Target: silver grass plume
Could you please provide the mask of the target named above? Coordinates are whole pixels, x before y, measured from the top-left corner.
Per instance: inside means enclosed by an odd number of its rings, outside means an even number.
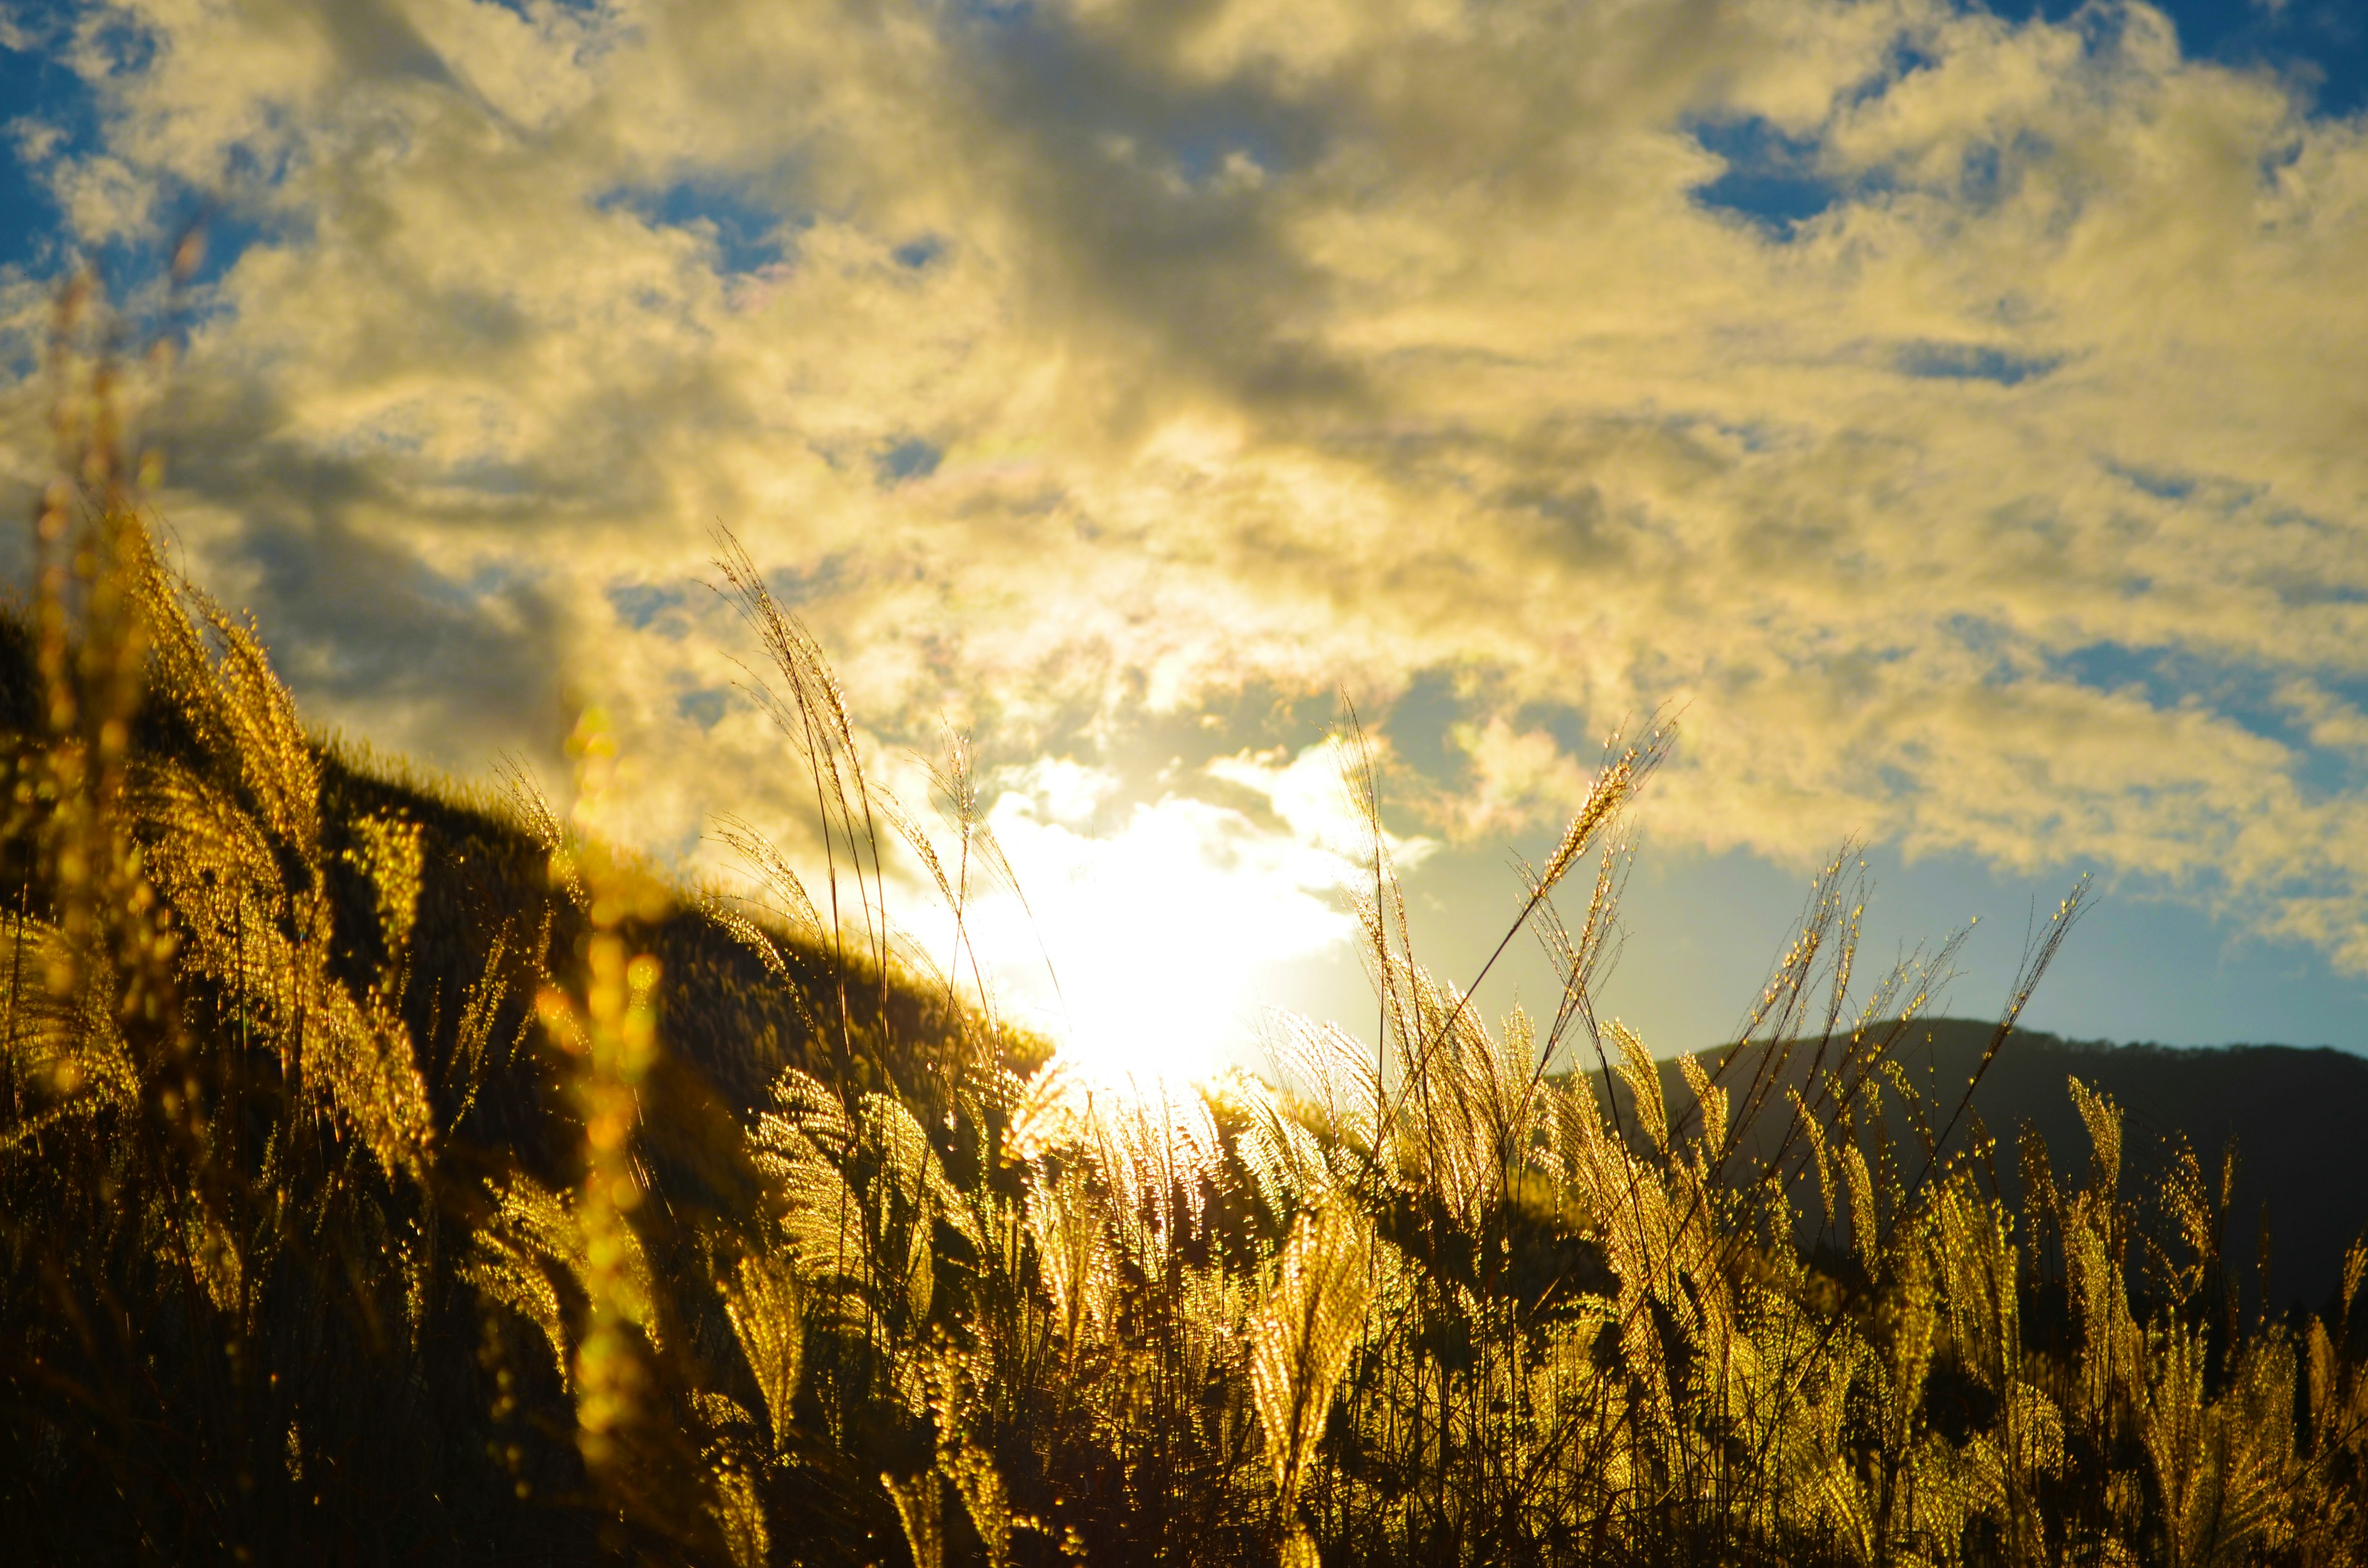
[[[1296,1520],[1295,1503],[1303,1475],[1326,1426],[1333,1392],[1361,1335],[1371,1291],[1372,1236],[1364,1220],[1346,1204],[1335,1204],[1298,1219],[1278,1261],[1275,1283],[1256,1317],[1251,1341],[1251,1383],[1254,1402],[1264,1430],[1282,1514],[1292,1540],[1304,1541],[1304,1528]]]
[[[1607,754],[1617,751],[1590,785],[1589,791],[1536,877],[1532,900],[1543,899],[1579,859],[1600,832],[1619,816],[1643,783],[1666,757],[1675,736],[1675,725],[1664,722],[1647,731],[1643,739],[1623,744],[1616,736],[1607,747]]]
[[[711,1460],[708,1480],[712,1490],[709,1511],[734,1568],[765,1568],[772,1560],[770,1531],[755,1477],[728,1453],[719,1453]]]
[[[1640,1037],[1617,1018],[1608,1026],[1620,1052],[1612,1066],[1630,1090],[1640,1126],[1655,1150],[1668,1146],[1668,1128],[1657,1064]]]
[[[894,1506],[915,1568],[942,1568],[944,1554],[941,1483],[934,1469],[903,1480],[883,1471],[879,1480]]]
[[[794,1272],[780,1262],[752,1254],[740,1258],[734,1278],[721,1286],[728,1319],[757,1385],[778,1454],[786,1448],[804,1346],[804,1318],[803,1294]]]
[[[1729,1095],[1725,1085],[1713,1084],[1696,1055],[1689,1053],[1679,1056],[1679,1067],[1693,1097],[1698,1113],[1700,1135],[1705,1157],[1714,1164],[1721,1158],[1725,1148]]]

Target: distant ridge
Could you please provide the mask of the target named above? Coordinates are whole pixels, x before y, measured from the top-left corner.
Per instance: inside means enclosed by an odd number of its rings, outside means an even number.
[[[2267,1204],[2271,1235],[2271,1294],[2275,1304],[2325,1305],[2334,1293],[2344,1248],[2368,1228],[2368,1057],[2332,1049],[2263,1045],[2190,1048],[2069,1040],[2040,1031],[2017,1030],[2008,1038],[1975,1093],[1971,1109],[1998,1142],[1996,1165],[2002,1192],[2019,1205],[2022,1192],[2015,1140],[2027,1123],[2044,1138],[2058,1185],[2088,1179],[2089,1142],[2066,1090],[2070,1076],[2112,1096],[2125,1111],[2123,1191],[2144,1206],[2182,1133],[2215,1181],[2222,1151],[2233,1140],[2239,1157],[2225,1249],[2251,1276],[2260,1215]],[[1947,1116],[1995,1035],[1994,1022],[1939,1017],[1912,1026],[1894,1051],[1918,1088]],[[1780,1088],[1746,1146],[1764,1155],[1782,1139],[1789,1111]],[[1663,1064],[1664,1091],[1674,1115],[1693,1101],[1674,1062]],[[1738,1096],[1765,1047],[1749,1047],[1724,1074]],[[1797,1082],[1813,1046],[1799,1046],[1787,1079]],[[1964,1148],[1967,1128],[1961,1127],[1950,1144]],[[1804,1187],[1800,1198],[1814,1210],[1816,1198]],[[1913,1141],[1903,1119],[1893,1132]]]

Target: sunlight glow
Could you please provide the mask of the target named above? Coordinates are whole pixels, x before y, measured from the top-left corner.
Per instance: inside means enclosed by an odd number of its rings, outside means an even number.
[[[1358,828],[1339,785],[1337,746],[1328,742],[1299,752],[1242,753],[1207,765],[1203,778],[1263,797],[1264,808],[1245,809],[1176,791],[1131,806],[1106,826],[1122,781],[1114,774],[1064,759],[1044,759],[1012,774],[988,813],[1027,903],[1000,891],[980,897],[973,908],[972,936],[998,998],[1015,1017],[1053,1036],[1079,1072],[1107,1081],[1197,1078],[1253,1057],[1252,1030],[1262,970],[1339,951],[1355,939],[1355,921],[1339,889],[1359,878]],[[1420,859],[1429,842],[1391,839],[1391,852],[1402,867]]]

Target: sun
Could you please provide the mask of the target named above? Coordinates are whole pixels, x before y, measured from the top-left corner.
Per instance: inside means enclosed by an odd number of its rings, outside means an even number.
[[[1109,1083],[1196,1080],[1253,1059],[1260,983],[1268,970],[1345,949],[1357,930],[1340,889],[1359,875],[1334,745],[1326,742],[1298,754],[1242,754],[1208,764],[1201,777],[1262,793],[1273,809],[1263,813],[1178,790],[1113,811],[1122,781],[1110,772],[1053,758],[1014,771],[989,816],[1019,884],[1020,897],[998,892],[979,900],[967,923],[981,961],[1008,1012],[1053,1037],[1076,1070]]]

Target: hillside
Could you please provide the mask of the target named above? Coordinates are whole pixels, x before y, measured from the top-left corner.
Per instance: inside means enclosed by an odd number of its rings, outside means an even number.
[[[598,1119],[601,1010],[586,974],[605,937],[656,968],[643,1012],[663,1026],[663,1046],[630,1072],[628,1277],[607,1285],[628,1316],[624,1356],[642,1405],[681,1407],[693,1386],[764,1409],[738,1352],[715,1277],[768,1221],[768,1181],[746,1134],[786,1073],[828,1079],[849,1099],[884,1095],[956,1137],[944,1087],[972,1071],[1027,1072],[1044,1058],[1042,1042],[990,1028],[915,977],[612,862],[609,882],[638,889],[623,919],[601,918],[598,846],[579,843],[537,798],[431,785],[307,735],[242,627],[157,576],[144,587],[153,650],[113,786],[47,733],[39,634],[27,616],[0,617],[0,752],[15,801],[0,829],[8,1015],[0,1085],[0,1534],[39,1561],[584,1561],[602,1553],[728,1561],[698,1479],[705,1461],[681,1417],[643,1422],[629,1461],[588,1471],[573,1408],[603,1315],[594,1192],[607,1182],[586,1129]],[[801,1508],[846,1520],[802,1561],[837,1562],[895,1519],[872,1458],[803,1464]],[[106,685],[87,642],[67,653],[89,729]]]
[[[2006,1038],[1973,1095],[1969,1117],[1948,1147],[1961,1152],[1976,1123],[1998,1140],[1996,1170],[2003,1195],[2019,1205],[2024,1187],[2017,1138],[2029,1126],[2043,1138],[2058,1184],[2087,1180],[2089,1140],[2066,1086],[2070,1077],[2111,1096],[2123,1112],[2123,1185],[2143,1204],[2157,1191],[2182,1137],[2215,1182],[2225,1149],[2237,1154],[2225,1249],[2249,1263],[2258,1256],[2258,1228],[2265,1208],[2271,1224],[2271,1299],[2322,1310],[2337,1290],[2344,1249],[2368,1231],[2368,1060],[2331,1049],[2256,1045],[2192,1049],[2074,1041],[2018,1028]],[[1983,1019],[1937,1018],[1911,1025],[1894,1051],[1945,1117],[1994,1040],[1997,1028]],[[1787,1112],[1769,1116],[1747,1146],[1763,1157],[1771,1153],[1790,1120]],[[1772,1047],[1753,1044],[1739,1053],[1723,1081],[1747,1084]],[[1663,1069],[1664,1090],[1676,1115],[1692,1103],[1683,1076],[1672,1062]],[[1795,1041],[1796,1057],[1782,1083],[1795,1089],[1803,1083],[1813,1046]],[[1905,1146],[1914,1146],[1915,1131],[1895,1105],[1890,1131]]]

